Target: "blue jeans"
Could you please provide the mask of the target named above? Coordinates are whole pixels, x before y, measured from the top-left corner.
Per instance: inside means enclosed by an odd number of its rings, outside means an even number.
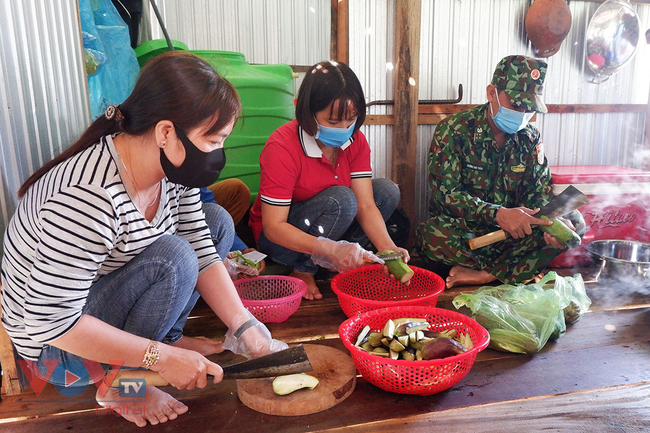
[[[293,203],[290,208],[287,222],[305,232],[316,237],[324,237],[334,240],[346,240],[350,242],[356,242],[362,245],[368,242],[368,237],[355,219],[357,214],[357,203],[355,195],[351,189],[343,186],[333,186],[322,191],[310,199],[300,202]],[[280,264],[292,267],[297,271],[315,274],[319,267],[311,261],[311,255],[294,251],[269,241],[262,231],[258,243],[258,248],[265,253],[274,261]],[[398,186],[389,179],[372,179],[374,200],[385,222],[395,210],[399,202],[400,194]]]
[[[195,251],[186,240],[178,236],[164,235],[124,266],[102,277],[91,286],[82,312],[95,317],[117,328],[141,337],[170,344],[180,340],[187,319],[199,296],[195,288],[198,276],[198,262]],[[226,256],[234,237],[234,225],[230,216],[222,207],[215,204],[204,204],[204,211],[218,252]],[[73,361],[81,362],[84,358],[52,346],[45,345],[36,364],[42,375],[48,372],[43,360],[55,360],[65,363]],[[57,378],[53,377],[49,381],[59,385]]]
[[[230,214],[221,206],[215,203],[209,203],[203,202],[203,209],[205,216],[205,220],[210,229],[212,238],[214,242],[217,252],[222,259],[226,258],[227,253],[231,251],[235,236],[235,228],[233,220]]]

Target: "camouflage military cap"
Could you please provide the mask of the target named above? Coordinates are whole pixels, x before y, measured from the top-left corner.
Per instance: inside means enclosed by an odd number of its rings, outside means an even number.
[[[493,84],[497,89],[505,91],[509,98],[510,102],[517,107],[522,107],[529,111],[535,111],[543,113],[547,113],[547,108],[542,98],[544,81],[547,69],[547,63],[543,61],[519,55],[512,55],[504,58],[499,62],[495,70],[491,84]]]

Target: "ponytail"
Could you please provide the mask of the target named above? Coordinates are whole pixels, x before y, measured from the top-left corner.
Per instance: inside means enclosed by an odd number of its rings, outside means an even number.
[[[69,147],[56,157],[43,165],[28,178],[22,185],[18,191],[18,197],[21,198],[33,184],[52,168],[61,162],[66,160],[96,144],[104,136],[121,131],[120,124],[114,116],[110,120],[106,115],[102,115],[93,122],[73,145]]]

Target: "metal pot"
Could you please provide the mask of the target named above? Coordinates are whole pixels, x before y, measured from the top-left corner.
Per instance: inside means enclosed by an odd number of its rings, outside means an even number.
[[[634,285],[650,286],[650,243],[645,243],[627,240],[598,240],[590,243],[585,247],[595,258],[600,265],[598,273],[596,277],[598,281],[605,280],[625,280],[625,282]]]

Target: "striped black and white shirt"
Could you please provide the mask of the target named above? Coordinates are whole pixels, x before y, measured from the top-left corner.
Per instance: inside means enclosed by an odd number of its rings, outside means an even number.
[[[196,251],[200,273],[219,260],[204,219],[199,189],[186,187],[162,180],[160,205],[152,222],[147,221],[129,196],[119,171],[118,158],[111,136],[107,136],[95,145],[52,168],[29,189],[21,201],[6,230],[2,266],[2,321],[19,353],[24,359],[37,360],[44,345],[68,332],[80,319],[89,288],[98,278],[120,268],[164,234],[178,235],[188,240]]]

